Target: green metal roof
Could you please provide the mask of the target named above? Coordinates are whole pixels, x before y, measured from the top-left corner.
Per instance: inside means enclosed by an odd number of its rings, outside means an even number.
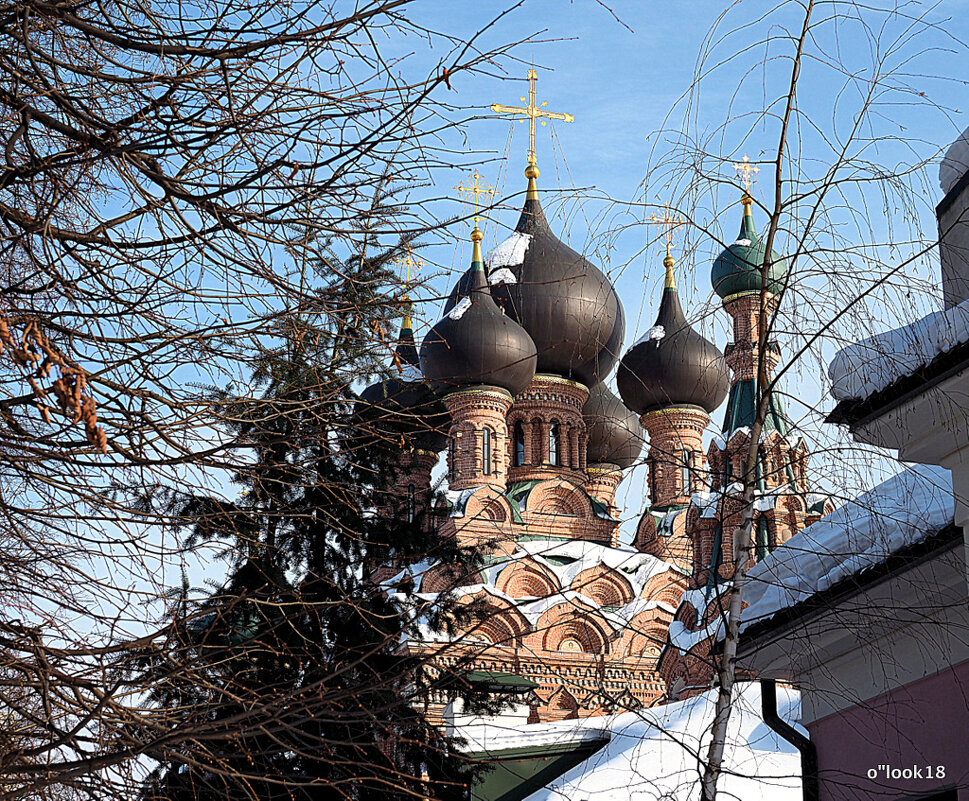
[[[607,744],[608,736],[600,739],[566,743],[557,742],[548,744],[474,753],[468,756],[489,763],[491,769],[481,777],[472,789],[472,801],[520,801],[587,759]]]
[[[728,439],[736,430],[743,427],[752,428],[756,413],[756,379],[745,379],[731,385],[722,432]],[[781,435],[786,437],[792,429],[792,425],[776,392],[772,392],[769,399],[767,414],[763,431],[777,430]]]
[[[749,209],[745,209],[738,239],[723,250],[714,262],[711,273],[711,282],[715,292],[723,299],[733,295],[757,292],[761,290],[762,278],[761,269],[765,260],[766,244],[758,235]],[[782,291],[787,273],[787,264],[777,253],[772,251],[767,287],[768,291],[777,294]]]
[[[464,673],[463,677],[471,684],[484,684],[499,690],[531,690],[537,688],[538,684],[522,676],[506,672],[487,670],[475,670]]]

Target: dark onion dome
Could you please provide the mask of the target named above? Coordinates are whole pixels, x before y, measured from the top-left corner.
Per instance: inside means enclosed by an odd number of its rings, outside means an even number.
[[[508,315],[520,323],[534,340],[538,354],[538,371],[570,378],[590,386],[602,380],[616,364],[624,333],[624,314],[618,295],[608,278],[595,266],[558,239],[551,231],[539,201],[536,183],[538,169],[532,165],[526,171],[528,186],[525,204],[515,231],[492,252],[489,263],[493,295]]]
[[[390,445],[402,441],[405,446],[436,453],[446,448],[450,419],[444,405],[424,381],[420,371],[418,353],[414,338],[410,306],[408,302],[401,326],[389,376],[365,388],[361,393],[355,409],[365,428],[370,428],[373,435]]]
[[[626,408],[620,399],[601,381],[592,387],[582,413],[587,429],[587,464],[601,463],[614,464],[624,470],[636,463],[640,456],[644,442],[643,432],[637,416]]]
[[[471,276],[467,291],[438,323],[428,332],[421,346],[420,363],[423,374],[434,389],[443,394],[475,386],[496,386],[516,395],[524,389],[536,374],[536,345],[524,329],[499,309],[491,295],[480,247],[481,233],[476,227],[472,233],[473,249]]]
[[[745,293],[760,292],[762,283],[762,266],[765,260],[766,244],[758,235],[754,223],[751,209],[752,199],[745,194],[742,201],[744,210],[740,232],[737,240],[722,251],[713,264],[711,275],[711,281],[714,291],[722,298]],[[767,290],[774,294],[780,293],[785,283],[788,269],[787,264],[773,249],[771,255],[771,266],[768,273]]]
[[[625,406],[640,414],[655,409],[678,405],[697,405],[711,412],[723,402],[729,387],[728,369],[723,356],[716,346],[693,329],[684,316],[672,274],[673,259],[669,255],[664,261],[666,268],[666,282],[656,323],[622,358],[617,373],[617,385]]]

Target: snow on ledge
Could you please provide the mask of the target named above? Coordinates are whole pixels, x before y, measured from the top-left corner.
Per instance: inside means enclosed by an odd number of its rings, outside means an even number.
[[[837,400],[864,399],[931,362],[934,358],[969,340],[969,299],[951,308],[932,313],[913,323],[855,343],[839,351],[830,363],[828,371],[832,383],[831,394]]]
[[[956,141],[952,143],[946,152],[940,165],[939,174],[939,182],[944,193],[948,194],[969,169],[969,128],[967,128]]]
[[[917,543],[952,523],[954,506],[951,472],[939,466],[920,465],[905,470],[811,525],[777,548],[748,572],[744,599],[749,605],[744,612],[741,628],[746,628],[831,587],[839,581],[882,562],[903,547]]]

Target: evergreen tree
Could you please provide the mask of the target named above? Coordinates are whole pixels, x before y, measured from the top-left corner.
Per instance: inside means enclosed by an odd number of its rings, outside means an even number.
[[[475,571],[477,555],[440,539],[424,515],[400,514],[403,499],[393,497],[394,465],[416,420],[396,421],[354,413],[354,379],[374,370],[379,357],[374,349],[400,308],[386,294],[395,281],[387,266],[395,251],[369,257],[357,255],[338,264],[316,264],[310,275],[317,286],[298,309],[280,316],[255,377],[261,395],[252,401],[222,397],[236,423],[234,437],[253,457],[233,477],[242,490],[236,502],[190,493],[169,499],[181,519],[192,520],[190,545],[222,538],[233,561],[227,580],[202,602],[191,602],[184,592],[175,604],[167,647],[146,660],[156,705],[168,712],[167,722],[181,732],[178,748],[163,755],[143,792],[150,799],[265,799],[464,798],[472,769],[455,754],[453,744],[427,722],[424,699],[453,685],[463,666],[444,676],[400,645],[421,625],[440,629],[461,615],[445,598],[431,604],[420,600],[406,577],[391,589],[379,582],[380,566],[406,567],[431,558]]]

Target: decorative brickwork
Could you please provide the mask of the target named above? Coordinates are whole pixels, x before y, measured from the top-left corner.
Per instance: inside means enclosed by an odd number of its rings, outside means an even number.
[[[446,395],[443,401],[453,419],[449,434],[449,450],[448,465],[449,487],[456,490],[485,485],[502,489],[506,487],[508,443],[506,416],[512,404],[512,396],[504,390],[493,387],[480,387]]]
[[[611,515],[618,518],[620,510],[616,503],[616,495],[618,487],[623,478],[623,472],[615,465],[600,463],[589,465],[587,469],[588,481],[586,489],[590,495],[598,500],[608,508]]]
[[[761,306],[761,293],[747,293],[726,298],[723,303],[724,308],[733,319],[734,340],[726,349],[725,354],[727,362],[734,375],[734,382],[756,378],[756,367],[759,351],[759,327],[758,323]],[[772,321],[779,302],[774,295],[767,293],[764,300],[768,321]],[[778,363],[779,355],[775,348],[768,348],[767,357],[767,368],[768,376],[772,375]]]
[[[661,509],[689,503],[692,494],[707,488],[708,480],[702,448],[702,436],[711,419],[705,410],[696,406],[673,406],[667,408],[650,411],[642,415],[641,424],[649,434],[649,450],[647,459],[649,467],[649,483],[648,490],[653,508]]]
[[[580,383],[556,376],[538,374],[517,397],[507,419],[507,428],[510,435],[508,456],[510,481],[515,482],[545,479],[557,474],[570,473],[580,482],[585,478],[582,473],[586,468],[586,427],[581,411],[588,398],[588,389]]]

